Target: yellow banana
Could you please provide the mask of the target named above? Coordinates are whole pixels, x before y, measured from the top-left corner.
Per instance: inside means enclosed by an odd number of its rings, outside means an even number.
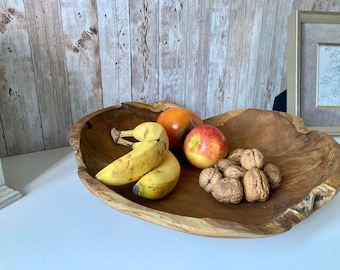
[[[180,165],[177,159],[171,151],[168,151],[162,162],[159,166],[143,176],[133,187],[133,192],[137,195],[149,199],[160,199],[164,197],[170,193],[175,187],[178,181],[180,175],[181,169]]]
[[[116,137],[117,137],[115,141],[120,144],[133,148],[130,152],[112,162],[97,173],[96,178],[100,181],[108,185],[116,186],[130,183],[139,179],[145,174],[157,167],[161,163],[169,149],[169,140],[165,129],[159,124],[155,122],[145,122],[136,126],[134,129],[125,131],[115,132]],[[122,138],[125,137],[133,137],[142,142],[133,143]]]

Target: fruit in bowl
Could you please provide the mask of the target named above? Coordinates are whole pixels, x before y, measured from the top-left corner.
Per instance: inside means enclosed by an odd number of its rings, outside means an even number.
[[[113,161],[99,171],[96,175],[96,179],[109,186],[121,186],[136,182],[132,190],[137,195],[149,199],[160,199],[168,195],[175,187],[179,178],[181,169],[180,164],[177,159],[169,150],[169,141],[165,130],[160,124],[153,122],[142,122],[132,129],[126,130],[118,130],[115,128],[111,128],[111,135],[113,143],[125,146],[131,150],[124,155]],[[132,138],[137,141],[130,141],[125,137]]]
[[[186,157],[189,162],[196,167],[202,169],[207,168],[213,166],[216,162],[224,157],[228,154],[229,148],[229,144],[227,139],[225,135],[217,127],[207,124],[203,124],[191,130],[187,135],[184,141],[183,150]]]
[[[170,148],[175,149],[181,149],[183,145],[184,140],[189,131],[198,126],[203,124],[202,119],[195,113],[185,108],[181,107],[173,107],[168,109],[167,109],[160,114],[157,119],[157,123],[161,124],[167,132],[169,139],[169,144]]]

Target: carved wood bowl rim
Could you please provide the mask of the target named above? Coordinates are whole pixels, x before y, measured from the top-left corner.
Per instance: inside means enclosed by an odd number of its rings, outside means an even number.
[[[70,133],[70,143],[73,148],[78,170],[78,174],[80,179],[90,192],[110,207],[124,213],[164,227],[191,234],[212,237],[247,238],[265,237],[279,234],[289,230],[330,201],[337,193],[340,187],[340,146],[330,135],[317,131],[311,131],[307,130],[301,118],[286,113],[273,111],[254,109],[241,109],[232,111],[204,120],[204,122],[217,126],[225,133],[225,123],[232,125],[240,125],[235,121],[239,118],[243,121],[250,115],[258,115],[259,119],[274,118],[287,124],[288,134],[294,134],[302,141],[306,140],[309,145],[314,143],[318,147],[316,140],[321,140],[325,153],[320,160],[320,164],[311,167],[312,171],[325,170],[324,179],[312,186],[301,199],[290,203],[288,207],[282,209],[268,220],[253,224],[248,219],[246,223],[235,220],[206,216],[199,216],[199,209],[196,216],[188,214],[189,209],[185,214],[168,211],[165,200],[148,202],[138,198],[130,197],[129,193],[123,188],[114,189],[103,184],[94,177],[94,169],[90,170],[89,167],[103,166],[103,164],[92,165],[97,161],[89,158],[89,154],[83,146],[84,142],[92,138],[83,138],[84,134],[93,128],[93,120],[99,117],[103,121],[111,122],[107,114],[113,115],[118,110],[135,110],[142,113],[138,116],[142,118],[145,112],[150,113],[151,117],[145,120],[155,120],[158,114],[165,109],[177,105],[167,101],[161,101],[150,105],[137,102],[128,102],[98,110],[85,116],[72,126]],[[268,206],[264,203],[256,203],[255,212],[260,211]],[[243,206],[232,205],[228,211],[238,211],[238,207],[245,207],[246,201]],[[111,123],[102,125],[107,132],[111,127]],[[288,201],[289,198],[285,199],[273,195],[272,200],[279,199]],[[231,148],[242,147],[231,141]],[[279,126],[268,127],[270,133],[273,129],[280,128]],[[280,154],[276,158],[272,153],[274,162],[279,161]],[[218,208],[217,202],[208,202]],[[186,171],[189,165],[188,164],[181,168]],[[225,134],[233,138],[236,134]],[[307,183],[309,179],[302,179],[303,183]],[[318,150],[308,149],[308,153]],[[253,146],[249,145],[243,145],[244,148]],[[302,162],[298,157],[295,162]],[[199,173],[196,168],[195,178]],[[182,194],[178,199],[184,198]],[[137,122],[143,121],[137,118]],[[269,136],[268,140],[274,140]],[[247,135],[242,133],[241,137]],[[257,146],[263,147],[261,143]],[[156,206],[162,204],[161,208]],[[300,149],[304,153],[304,148]],[[129,123],[134,125],[137,123]],[[99,133],[103,133],[102,129]]]

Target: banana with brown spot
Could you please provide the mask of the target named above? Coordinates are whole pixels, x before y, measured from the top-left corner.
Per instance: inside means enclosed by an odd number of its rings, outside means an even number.
[[[133,192],[137,195],[145,198],[154,200],[163,198],[169,194],[173,190],[177,184],[180,176],[181,170],[180,163],[172,152],[168,151],[161,164],[153,170],[143,176],[133,187]]]

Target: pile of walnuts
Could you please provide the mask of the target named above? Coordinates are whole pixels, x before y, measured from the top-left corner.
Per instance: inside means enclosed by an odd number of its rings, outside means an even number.
[[[206,192],[211,193],[216,200],[223,203],[229,203],[238,204],[244,197],[247,202],[264,202],[269,198],[271,189],[275,189],[280,185],[282,178],[279,168],[275,165],[271,163],[265,164],[263,154],[257,149],[244,149],[238,148],[229,153],[227,157],[218,161],[213,167],[207,168],[202,170],[199,176],[199,184]]]

